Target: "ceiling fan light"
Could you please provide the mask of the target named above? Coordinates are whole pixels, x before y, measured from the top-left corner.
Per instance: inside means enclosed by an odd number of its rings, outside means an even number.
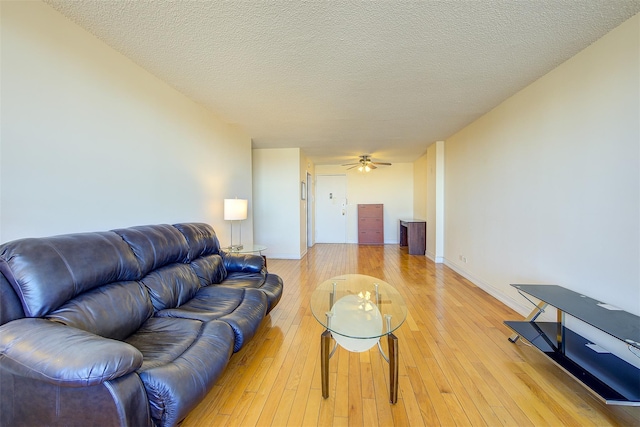
[[[364,168],[365,172],[368,172],[372,169],[368,166],[370,165],[366,165]]]
[[[364,168],[363,166],[359,166],[358,169],[359,172],[361,172],[365,169]]]

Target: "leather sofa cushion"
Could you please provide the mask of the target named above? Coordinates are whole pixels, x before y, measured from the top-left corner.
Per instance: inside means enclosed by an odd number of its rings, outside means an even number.
[[[225,280],[228,274],[223,262],[222,256],[215,254],[217,255],[210,255],[199,258],[191,262],[191,266],[198,277],[200,281],[200,286],[208,286],[212,284],[218,284]]]
[[[283,284],[282,279],[278,275],[266,273],[264,271],[257,273],[243,272],[239,271],[229,273],[222,286],[238,288],[251,288],[258,289],[266,294],[268,302],[267,313],[269,313],[277,304],[281,298],[283,289]]]
[[[133,253],[126,243],[116,234],[109,232],[96,232],[64,235],[45,238],[32,238],[17,240],[0,246],[0,270],[11,284],[21,301],[26,317],[40,317],[56,309],[65,302],[88,290],[113,282],[135,280],[141,277],[139,265]]]
[[[280,300],[282,296],[283,288],[283,282],[281,277],[275,274],[271,274],[267,273],[265,281],[259,289],[264,292],[267,296],[269,305],[267,310],[267,314],[277,305]]]
[[[113,230],[116,233],[130,246],[139,262],[143,276],[151,271],[169,264],[178,262],[180,263],[187,262],[187,255],[189,250],[186,239],[175,227],[165,224],[158,225],[149,225]]]
[[[228,273],[226,280],[225,278],[224,286],[238,287],[255,288],[260,288],[264,283],[266,279],[267,274],[263,272],[244,272],[238,271],[234,272]]]
[[[192,268],[187,264],[172,264],[153,271],[144,277],[141,281],[147,288],[149,292],[153,306],[156,312],[162,310],[179,306],[190,300],[196,293],[200,287],[200,283],[198,278]]]
[[[68,302],[47,316],[48,319],[52,320],[108,338],[123,340],[136,331],[147,319],[153,315],[153,307],[146,289],[138,282],[117,282],[85,293]]]
[[[254,335],[266,314],[268,304],[266,294],[256,289],[232,288],[222,286],[202,287],[193,298],[180,307],[160,311],[155,315],[161,317],[173,317],[195,319],[203,321],[221,320],[229,324],[233,329],[235,338],[234,347],[234,352],[239,351],[245,343],[249,341]]]
[[[142,328],[126,341],[138,349],[144,355],[144,362],[138,372],[147,392],[152,417],[157,425],[177,425],[204,397],[222,373],[232,353],[233,333],[229,325],[220,321],[202,322],[196,320],[154,317],[148,320]]]
[[[181,224],[176,224],[173,226],[182,233],[188,242],[189,250],[188,259],[191,261],[203,256],[214,254],[219,254],[220,250],[219,241],[214,230],[209,224],[203,223],[185,223]]]

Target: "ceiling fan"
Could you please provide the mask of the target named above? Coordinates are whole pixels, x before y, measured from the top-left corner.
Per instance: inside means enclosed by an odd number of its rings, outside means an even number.
[[[379,166],[390,166],[392,163],[380,162],[372,162],[370,155],[361,155],[358,162],[356,163],[343,164],[342,166],[352,166],[346,170],[349,170],[357,167],[360,172],[369,172],[370,170],[375,169]]]

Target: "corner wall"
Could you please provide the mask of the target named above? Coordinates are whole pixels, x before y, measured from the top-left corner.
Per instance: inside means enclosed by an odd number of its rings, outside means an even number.
[[[222,242],[228,240],[228,225],[222,219],[223,198],[239,196],[251,200],[251,140],[243,131],[222,121],[96,38],[42,2],[1,2],[1,29],[2,45],[0,163],[0,241],[73,232],[104,230],[141,224],[201,221],[213,224]],[[243,238],[251,239],[251,215],[243,227]]]

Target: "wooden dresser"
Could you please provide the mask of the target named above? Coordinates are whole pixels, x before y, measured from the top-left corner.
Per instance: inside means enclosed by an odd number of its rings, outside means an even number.
[[[361,244],[380,245],[384,244],[383,204],[358,204],[358,243]]]

